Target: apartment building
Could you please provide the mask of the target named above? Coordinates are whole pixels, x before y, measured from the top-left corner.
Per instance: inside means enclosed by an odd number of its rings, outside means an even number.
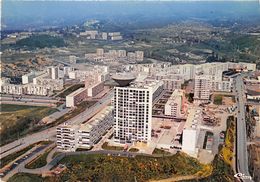
[[[47,96],[52,94],[53,92],[53,90],[43,85],[36,85],[32,83],[28,84],[27,84],[24,90],[25,91],[24,94],[32,95],[36,95]]]
[[[1,89],[0,90],[1,93],[4,94],[22,95],[36,95],[45,96],[49,95],[53,93],[53,91],[52,89],[47,87],[48,86],[40,85],[36,85],[31,83],[23,85],[14,84],[6,83],[2,83],[4,84],[0,84]]]
[[[66,124],[61,125],[56,128],[57,133],[56,135],[56,139],[57,149],[64,152],[68,152],[75,151],[79,148],[89,149],[101,139],[105,132],[113,126],[113,107],[109,106],[105,108],[92,119],[85,124],[81,124],[77,125],[77,124],[72,125]]]
[[[102,32],[101,35],[102,40],[107,40],[108,38],[108,34],[106,32]]]
[[[11,84],[7,83],[3,83],[2,85],[1,83],[1,93],[6,94],[8,94],[21,95],[25,93],[25,90],[23,85]]]
[[[123,143],[142,142],[149,142],[151,139],[151,131],[152,109],[152,104],[154,97],[160,93],[163,87],[163,83],[159,81],[148,84],[140,83],[134,83],[128,86],[124,87],[116,87],[114,93],[114,140],[115,142],[125,144]]]
[[[195,76],[194,93],[194,100],[204,102],[208,102],[210,98],[211,91],[212,85],[212,78],[208,75],[198,75],[200,76]]]
[[[102,56],[103,58],[104,54],[104,49],[99,48],[97,49],[96,50],[96,55],[98,56]]]
[[[181,86],[183,82],[182,80],[169,79],[171,78],[167,79],[166,77],[166,79],[162,79],[162,80],[164,83],[164,89],[169,90],[181,89]]]
[[[98,31],[94,30],[88,30],[90,31],[80,32],[80,36],[86,36],[88,40],[89,39],[96,39],[98,35]]]
[[[33,72],[35,71],[31,72],[22,76],[22,84],[26,84],[31,83],[33,82],[33,78],[34,78],[43,74],[45,73],[43,72]]]
[[[194,157],[196,157],[198,153],[198,146],[197,148],[199,133],[200,135],[200,128],[199,126],[202,119],[202,112],[200,108],[190,108],[188,112],[189,113],[183,130],[182,151]]]
[[[99,82],[93,85],[88,88],[87,93],[89,97],[94,97],[98,94],[102,92],[104,89],[104,82],[102,81],[100,82]]]
[[[45,87],[50,89],[51,90],[62,90],[64,85],[64,83],[63,79],[52,79],[48,77],[44,76],[46,75],[42,75],[33,79],[33,84],[40,86],[45,86]]]
[[[108,37],[112,40],[122,40],[123,38],[120,32],[110,32],[109,34],[108,32]]]
[[[238,70],[238,71],[242,70],[255,71],[256,71],[256,64],[252,63],[239,62],[239,63],[228,62],[225,64],[228,64],[228,68],[231,69]]]
[[[50,78],[55,80],[56,79],[60,78],[59,77],[59,69],[60,68],[56,67],[50,66],[52,67],[48,67],[47,70],[48,73]]]
[[[78,130],[78,143],[80,148],[85,148],[89,149],[93,147],[102,137],[113,125],[113,110],[111,106],[109,106],[106,108],[96,117],[83,126]]]
[[[64,77],[68,77],[69,76],[69,72],[72,72],[76,69],[74,67],[64,66],[63,69],[63,73]]]
[[[135,55],[136,61],[143,61],[144,59],[144,52],[142,51],[135,51]]]
[[[77,147],[78,149],[77,138],[77,134],[79,127],[79,125],[74,125],[62,124],[64,125],[59,125],[56,129],[56,139],[57,149],[65,152],[76,151]]]
[[[165,113],[163,114],[170,116],[175,117],[177,118],[181,116],[181,114],[183,103],[183,91],[181,90],[176,89],[176,91],[175,89],[171,96],[168,100],[165,105]]]
[[[231,92],[232,90],[233,85],[232,81],[225,81],[219,80],[221,81],[217,80],[212,80],[212,91],[227,92]]]
[[[77,58],[76,56],[72,55],[70,55],[69,58],[69,62],[72,64],[76,64]]]
[[[89,80],[104,81],[103,79],[106,79],[108,74],[108,68],[105,66],[94,66],[87,70],[76,70],[68,72],[69,78],[72,79],[77,79],[81,81]]]
[[[88,88],[79,88],[79,89],[66,96],[66,107],[74,107],[79,104],[87,98],[88,94]]]
[[[127,54],[126,51],[127,50],[118,50],[118,57],[121,58],[125,58]]]

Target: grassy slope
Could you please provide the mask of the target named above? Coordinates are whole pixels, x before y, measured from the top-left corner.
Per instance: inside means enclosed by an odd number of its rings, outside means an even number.
[[[63,38],[55,36],[47,35],[33,35],[33,36],[17,41],[15,45],[17,47],[21,47],[25,46],[31,49],[39,48],[50,47],[61,47],[65,46],[65,42],[64,42]]]
[[[8,179],[8,182],[42,182],[43,180],[39,175],[24,173],[19,173],[15,175]]]
[[[16,139],[20,136],[26,135],[26,134],[32,130],[37,123],[39,121],[46,116],[56,111],[56,109],[45,107],[39,107],[11,105],[2,105],[2,109],[1,107],[2,112],[0,116],[1,124],[1,129],[0,136],[1,138],[0,145],[2,145],[8,142],[10,142]]]
[[[159,179],[171,177],[175,175],[188,175],[196,173],[204,167],[200,164],[197,160],[186,155],[182,153],[180,153],[170,157],[155,158],[153,157],[137,156],[136,158],[129,158],[117,157],[101,155],[86,155],[72,156],[64,158],[61,162],[66,165],[69,169],[61,175],[62,182],[67,180],[72,181],[80,180],[78,181],[88,181],[86,180],[95,181],[133,181],[135,176],[138,181],[145,181],[149,179]]]

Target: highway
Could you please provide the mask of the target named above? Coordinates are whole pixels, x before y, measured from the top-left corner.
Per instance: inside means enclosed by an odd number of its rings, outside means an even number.
[[[248,167],[249,163],[248,162],[247,140],[246,126],[245,119],[245,112],[244,87],[243,81],[241,75],[240,75],[235,78],[235,82],[234,86],[236,94],[237,106],[238,110],[237,117],[237,150],[236,158],[237,172],[242,174],[246,176],[250,176],[250,175]],[[248,179],[240,179],[243,181],[250,182],[254,180]]]
[[[4,146],[0,147],[1,154],[1,158],[2,158],[10,154],[18,151],[32,144],[40,141],[53,139],[56,134],[56,126],[51,128],[26,136]],[[86,110],[73,118],[67,121],[65,121],[69,124],[78,124],[83,122],[86,121],[92,117],[105,107],[105,106],[109,104],[113,95],[113,94],[112,90],[106,95],[101,99],[101,100],[91,107],[86,109]]]

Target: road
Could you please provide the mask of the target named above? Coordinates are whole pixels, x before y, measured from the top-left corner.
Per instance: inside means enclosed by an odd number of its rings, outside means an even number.
[[[22,169],[26,170],[30,170],[25,168],[25,165],[33,160],[44,153],[47,149],[55,147],[55,146],[54,142],[53,144],[49,144],[37,146],[33,148],[20,157],[18,158],[13,162],[10,163],[8,168],[5,168],[4,172],[4,176],[1,177],[2,182],[3,181],[6,181],[12,176],[17,173],[21,172]],[[39,169],[41,169],[40,167]]]
[[[1,104],[16,105],[21,105],[36,106],[51,107],[55,107],[56,105],[57,104],[51,103],[45,103],[47,102],[43,103],[36,102],[20,101],[1,101]]]
[[[47,165],[44,166],[40,168],[34,169],[29,169],[25,168],[25,165],[30,162],[38,156],[44,153],[47,149],[52,147],[53,146],[49,146],[43,148],[43,147],[38,150],[37,153],[33,153],[27,154],[28,158],[23,160],[19,162],[10,170],[8,172],[1,180],[6,181],[15,174],[18,173],[24,173],[37,174],[42,175],[40,174],[45,174],[51,171],[51,169],[57,165],[61,159],[67,156],[81,155],[83,154],[87,155],[94,154],[101,154],[114,156],[131,157],[136,157],[134,156],[139,155],[152,156],[150,155],[124,151],[101,150],[91,151],[70,152],[66,153],[62,153],[58,155],[53,159],[47,159]],[[34,156],[31,155],[34,154]]]
[[[27,136],[8,144],[1,147],[0,148],[1,154],[1,158],[2,158],[10,154],[18,151],[32,144],[40,141],[52,139],[51,138],[56,135],[56,126]],[[65,121],[69,124],[78,124],[83,122],[89,119],[99,112],[100,110],[110,103],[111,99],[113,95],[113,92],[111,91],[102,98],[101,100],[91,107],[86,109],[86,110],[73,118],[67,121]]]
[[[237,117],[237,152],[236,157],[237,167],[238,173],[242,173],[246,176],[250,176],[249,170],[248,167],[249,163],[248,162],[247,140],[246,126],[245,119],[245,107],[244,86],[241,74],[235,78],[235,86],[234,86],[236,94],[237,106],[238,110]],[[241,181],[245,181],[248,182],[253,180],[248,179],[244,179]]]
[[[46,98],[42,97],[30,97],[26,96],[28,97],[23,96],[19,97],[20,96],[16,97],[5,95],[1,95],[0,99],[6,101],[25,101],[44,103],[48,102],[49,103],[54,103],[59,102],[59,100],[47,97]]]
[[[56,99],[50,96],[45,96],[31,95],[23,95],[9,94],[2,94],[1,97],[14,98],[12,97],[17,98],[21,97],[23,98],[32,99],[36,99],[51,100],[56,100]]]
[[[36,97],[25,97],[17,98],[12,96],[2,95],[0,98],[2,104],[6,104],[23,105],[41,106],[56,106],[56,103],[59,102],[58,100],[50,98]]]

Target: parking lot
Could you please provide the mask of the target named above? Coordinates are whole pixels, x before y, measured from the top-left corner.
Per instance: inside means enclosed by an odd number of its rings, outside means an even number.
[[[153,118],[152,127],[153,128],[152,133],[152,141],[156,144],[156,148],[161,148],[166,149],[173,153],[181,149],[181,142],[180,144],[181,139],[182,135],[181,137],[182,132],[185,122],[176,122],[175,120],[169,119]]]

